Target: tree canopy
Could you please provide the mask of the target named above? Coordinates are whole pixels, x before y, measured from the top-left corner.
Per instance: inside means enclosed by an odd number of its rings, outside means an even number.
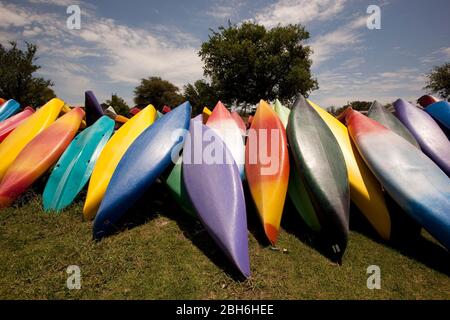
[[[116,113],[124,116],[128,116],[129,114],[129,107],[123,98],[120,97],[116,94],[112,94],[111,99],[106,101],[105,103],[109,106],[112,106],[116,112]]]
[[[141,79],[140,85],[135,88],[134,92],[135,96],[134,101],[139,107],[144,107],[151,103],[156,108],[160,111],[165,104],[171,107],[175,107],[182,103],[184,100],[183,96],[179,92],[179,88],[170,82],[159,77],[150,77],[145,79]]]
[[[433,93],[437,93],[441,98],[450,101],[450,64],[449,62],[439,66],[437,66],[432,69],[431,72],[426,75],[427,79],[427,84],[425,88]]]
[[[8,99],[14,99],[24,106],[28,105],[37,107],[42,105],[55,96],[54,91],[50,88],[54,85],[50,80],[46,80],[40,77],[34,77],[33,74],[41,67],[35,64],[37,48],[35,44],[26,43],[26,50],[19,49],[16,42],[10,42],[11,47],[8,49],[0,43],[0,97]]]
[[[312,50],[303,43],[309,38],[309,34],[302,25],[278,26],[268,30],[263,26],[250,22],[245,22],[240,25],[230,25],[226,27],[221,27],[216,31],[212,30],[209,40],[203,43],[199,54],[204,63],[204,75],[210,78],[213,86],[219,95],[219,99],[229,104],[233,103],[246,105],[255,104],[262,98],[270,100],[277,98],[284,103],[291,103],[298,93],[307,96],[309,92],[318,88],[317,80],[313,78],[310,69],[312,62],[310,58]]]
[[[189,84],[184,87],[184,98],[190,102],[192,106],[193,110],[193,114],[198,114],[202,112],[204,106],[206,106],[210,108],[214,107],[219,99],[216,90],[208,83],[204,80],[198,80],[193,84]]]

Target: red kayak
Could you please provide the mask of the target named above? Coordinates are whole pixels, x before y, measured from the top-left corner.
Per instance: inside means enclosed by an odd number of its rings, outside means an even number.
[[[19,125],[30,116],[34,113],[34,109],[30,107],[26,107],[23,111],[1,122],[0,123],[0,142],[1,142]]]
[[[417,102],[424,108],[431,104],[432,104],[439,101],[440,100],[430,95],[424,95],[420,97]]]

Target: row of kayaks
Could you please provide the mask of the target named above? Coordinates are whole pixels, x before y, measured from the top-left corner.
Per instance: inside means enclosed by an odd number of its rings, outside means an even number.
[[[89,90],[86,94],[85,108],[68,108],[62,100],[55,98],[36,111],[30,108],[21,111],[11,99],[0,107],[0,115],[6,114],[0,125],[0,136],[8,128],[0,145],[0,208],[9,206],[30,186],[53,166],[43,194],[44,211],[61,211],[71,203],[89,181],[83,212],[84,219],[94,219],[93,238],[99,239],[119,231],[124,216],[158,178],[164,182],[181,208],[193,217],[198,218],[216,243],[245,277],[250,276],[247,228],[247,212],[243,184],[247,184],[267,240],[275,246],[287,196],[307,226],[321,237],[334,258],[340,261],[346,249],[348,240],[350,200],[355,204],[382,239],[389,240],[392,236],[392,214],[386,205],[385,192],[417,223],[421,225],[448,249],[450,245],[450,145],[445,127],[450,104],[432,100],[424,110],[400,99],[394,103],[395,115],[375,101],[366,116],[350,108],[337,118],[300,95],[290,109],[276,100],[273,105],[261,100],[248,128],[237,112],[230,112],[220,101],[212,111],[205,107],[202,114],[192,118],[190,103],[186,102],[161,114],[152,105],[136,110],[131,118],[117,119],[117,115],[107,116]],[[86,110],[86,128],[77,133],[83,125]],[[420,98],[425,105],[430,100]]]

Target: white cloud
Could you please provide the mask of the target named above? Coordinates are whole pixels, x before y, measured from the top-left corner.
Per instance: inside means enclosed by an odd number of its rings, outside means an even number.
[[[29,0],[30,3],[37,4],[43,4],[59,6],[67,7],[71,5],[74,5],[79,4],[79,1],[73,0]]]
[[[236,16],[238,13],[239,8],[242,6],[242,2],[238,0],[233,0],[231,1],[224,1],[216,3],[209,8],[207,9],[206,14],[207,15],[217,19],[230,19]]]
[[[343,10],[346,0],[279,0],[279,1],[257,12],[254,20],[258,23],[265,25],[267,27],[273,27],[279,24],[283,25],[300,23],[305,24],[312,21],[324,21],[332,18]]]
[[[4,4],[0,2],[0,27],[19,27],[27,25],[29,23],[28,19],[28,15],[25,10],[20,9],[13,5]]]

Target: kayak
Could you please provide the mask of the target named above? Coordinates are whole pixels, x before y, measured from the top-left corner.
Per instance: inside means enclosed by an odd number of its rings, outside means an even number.
[[[263,225],[266,236],[273,246],[275,245],[279,232],[281,219],[283,211],[289,180],[289,156],[287,146],[287,141],[285,128],[271,107],[263,100],[261,100],[254,117],[249,133],[245,151],[245,172],[251,194]]]
[[[84,218],[89,220],[94,218],[96,214],[112,176],[119,162],[129,147],[140,134],[155,121],[156,111],[151,104],[134,116],[115,132],[102,151],[94,167],[89,183],[85,204],[83,210]]]
[[[41,176],[55,163],[74,137],[78,130],[85,113],[81,108],[76,108],[71,111],[60,118],[34,138],[19,154],[12,165],[9,167],[0,183],[0,209],[8,206]]]
[[[393,103],[397,114],[396,115],[399,119],[411,132],[418,142],[423,152],[427,155],[450,177],[450,142],[445,134],[428,113],[418,108],[413,106],[404,100],[399,99]]]
[[[423,96],[419,98],[417,102],[424,108],[431,104],[432,104],[439,101],[440,100],[430,95],[423,95]]]
[[[241,117],[238,112],[234,111],[232,111],[231,114],[232,117],[235,121],[241,132],[241,135],[244,136],[246,135],[246,127],[245,123]]]
[[[288,139],[295,162],[313,204],[321,225],[321,234],[330,246],[333,257],[340,262],[347,246],[349,227],[349,215],[350,197],[348,177],[344,156],[332,132],[319,115],[303,96],[299,95],[295,102],[290,114],[287,130]]]
[[[58,116],[64,104],[62,100],[55,98],[52,99],[22,123],[11,133],[7,137],[0,145],[0,181],[8,168],[14,161],[17,156],[30,141],[41,132],[53,123]]]
[[[169,106],[165,105],[164,105],[162,109],[162,113],[165,114],[171,111],[172,110]]]
[[[92,125],[78,134],[65,151],[54,168],[49,178],[43,193],[43,205],[45,211],[60,211],[72,203],[75,198],[88,181],[100,153],[109,139],[114,129],[114,121],[107,116],[103,116]]]
[[[412,144],[417,148],[420,149],[420,147],[417,141],[408,129],[404,126],[400,120],[396,118],[396,117],[377,101],[374,101],[368,111],[368,117],[376,121],[405,139]]]
[[[34,113],[34,109],[30,107],[26,107],[23,111],[1,122],[0,123],[0,143],[17,127]]]
[[[11,99],[6,102],[2,104],[2,105],[0,108],[0,121],[6,120],[7,119],[16,113],[20,110],[20,104],[16,101],[13,99]]]
[[[244,151],[245,148],[242,136],[240,130],[230,113],[224,105],[219,101],[213,110],[206,123],[208,127],[212,128],[225,144],[229,150],[232,156],[238,167],[238,168],[242,178],[244,174],[244,168],[245,158]]]
[[[102,108],[97,99],[92,91],[85,91],[85,102],[86,120],[87,126],[89,126],[95,123],[100,117],[104,115],[104,112]]]
[[[144,130],[134,141],[125,153],[116,168],[104,196],[94,221],[93,234],[93,239],[100,239],[117,231],[118,227],[118,223],[127,211],[155,181],[172,162],[172,152],[178,148],[182,147],[189,124],[191,109],[189,102],[185,102],[159,119],[151,126]]]
[[[250,277],[250,264],[249,259],[247,221],[244,193],[239,171],[236,163],[225,161],[231,157],[230,151],[217,133],[201,123],[201,121],[193,119],[190,126],[190,139],[186,139],[183,155],[183,180],[188,194],[200,220],[214,241],[245,278]],[[220,161],[210,163],[204,156],[211,147],[213,145],[215,152],[222,155]],[[200,159],[196,159],[196,154],[201,151]],[[207,136],[211,139],[201,139]]]
[[[202,111],[202,118],[203,124],[206,124],[207,121],[212,112],[209,108],[205,106]]]
[[[342,123],[329,113],[312,102],[307,100],[327,125],[332,132],[338,143],[344,157],[347,170],[348,178],[350,189],[350,198],[369,222],[381,238],[386,240],[390,239],[391,231],[391,218],[385,200],[382,188],[381,186],[363,160],[358,151],[352,142],[347,129]]]
[[[142,110],[137,107],[133,107],[129,112],[131,116],[133,116],[140,112]]]
[[[274,109],[276,113],[280,119],[284,126],[286,128],[288,124],[288,121],[290,113],[290,109],[282,105],[278,99],[276,99],[274,105]]]
[[[441,101],[432,104],[426,107],[425,111],[429,114],[436,120],[444,127],[448,130],[450,130],[450,103],[446,101]]]
[[[351,109],[347,109],[344,115],[350,134],[357,147],[365,161],[385,189],[407,214],[420,224],[449,250],[450,247],[450,180],[446,175],[435,163],[419,150],[399,136],[375,121]]]

